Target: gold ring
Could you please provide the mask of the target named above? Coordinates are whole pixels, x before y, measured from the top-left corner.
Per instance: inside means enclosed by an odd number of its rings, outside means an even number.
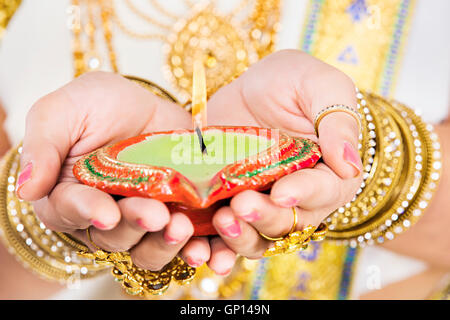
[[[90,232],[90,226],[86,229],[86,233],[88,240],[95,249],[103,251],[103,249],[99,247],[93,242]]]
[[[313,122],[314,124],[314,128],[316,136],[319,137],[319,133],[318,130],[320,122],[325,116],[331,113],[338,112],[342,112],[346,113],[350,115],[356,120],[358,124],[359,132],[361,132],[361,122],[360,115],[357,111],[352,108],[345,105],[339,104],[335,105],[333,105],[326,108],[320,111],[316,116]]]
[[[297,226],[298,220],[298,216],[295,207],[292,207],[292,209],[294,217],[294,221],[292,226],[290,230],[287,234],[287,235],[295,231]],[[272,241],[278,241],[283,239],[287,236],[286,235],[279,237],[274,238],[263,234],[264,233],[259,232],[260,236],[261,236],[267,240]]]

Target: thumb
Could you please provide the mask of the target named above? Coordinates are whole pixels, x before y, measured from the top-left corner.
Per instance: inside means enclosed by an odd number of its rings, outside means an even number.
[[[344,179],[354,178],[360,174],[363,166],[358,151],[359,123],[351,114],[340,111],[336,111],[324,115],[319,123],[318,130],[318,140],[323,156],[324,162],[338,175]],[[326,71],[322,70],[316,71],[315,76],[310,76],[305,91],[310,98],[311,121],[318,113],[325,108],[332,105],[341,104],[349,107],[356,111],[357,102],[356,93],[356,89],[351,79],[343,73],[335,69],[329,69],[330,67],[326,65]]]
[[[337,174],[344,179],[357,177],[361,173],[363,165],[358,152],[358,142],[359,130],[358,123],[355,118],[348,114],[343,112],[334,112],[323,117],[319,124],[318,133],[319,131],[319,143],[323,156],[324,162]]]
[[[16,195],[21,199],[28,201],[35,201],[49,194],[53,188],[57,181],[60,173],[61,166],[71,146],[70,129],[65,120],[68,116],[66,107],[70,105],[70,101],[62,94],[55,92],[42,98],[31,108],[27,116],[26,124],[26,128],[20,160],[20,164],[21,170],[16,183]]]

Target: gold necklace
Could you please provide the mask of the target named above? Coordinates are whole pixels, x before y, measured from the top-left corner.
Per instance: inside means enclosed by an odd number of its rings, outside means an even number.
[[[0,42],[2,38],[8,24],[13,15],[16,11],[20,5],[21,1],[22,0],[12,0],[6,1],[0,0]]]
[[[112,71],[118,73],[118,69],[115,52],[113,45],[113,36],[110,21],[110,12],[104,8],[103,4],[104,0],[92,1],[94,0],[72,0],[72,4],[68,11],[70,20],[69,26],[72,31],[73,37],[72,49],[73,57],[74,77],[77,77],[86,72],[98,70],[102,64],[102,60],[100,54],[97,49],[96,40],[97,20],[101,20],[104,41],[108,51],[108,61]],[[87,22],[83,18],[88,17]]]
[[[192,85],[192,59],[200,51],[203,55],[206,68],[208,95],[213,93],[222,86],[241,74],[249,65],[273,51],[279,24],[280,0],[254,0],[254,5],[249,15],[240,21],[235,21],[234,17],[242,12],[244,8],[248,7],[250,0],[241,0],[228,14],[222,15],[214,8],[214,0],[206,4],[195,5],[185,0],[185,4],[190,12],[189,17],[185,19],[181,18],[165,9],[157,0],[148,0],[154,9],[169,19],[175,20],[173,28],[166,24],[140,11],[131,0],[123,0],[130,13],[160,31],[145,33],[131,29],[117,13],[114,0],[102,0],[94,2],[90,0],[73,0],[72,5],[77,7],[80,14],[80,27],[73,29],[75,46],[74,51],[75,72],[76,76],[99,67],[101,59],[93,50],[81,49],[81,34],[83,28],[90,44],[95,35],[91,33],[93,22],[82,25],[81,16],[83,12],[87,12],[86,16],[90,17],[89,7],[97,4],[101,13],[101,19],[103,34],[108,51],[108,60],[113,71],[118,71],[113,41],[112,23],[123,33],[134,38],[144,40],[160,40],[164,42],[163,49],[166,55],[166,59],[163,72],[177,90],[182,101],[186,103],[190,98],[190,89]]]

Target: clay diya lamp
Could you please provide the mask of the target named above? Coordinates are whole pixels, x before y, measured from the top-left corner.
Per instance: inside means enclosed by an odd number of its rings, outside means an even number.
[[[259,191],[268,190],[276,180],[297,170],[314,166],[321,156],[318,145],[311,140],[291,137],[277,130],[252,127],[206,127],[202,131],[208,154],[202,154],[197,136],[194,131],[173,131],[149,133],[128,139],[99,149],[85,156],[76,163],[73,169],[75,177],[83,183],[115,195],[149,197],[166,203],[171,212],[184,212],[194,224],[194,236],[214,235],[218,234],[211,222],[214,212],[229,201],[232,196],[244,190],[250,189]]]

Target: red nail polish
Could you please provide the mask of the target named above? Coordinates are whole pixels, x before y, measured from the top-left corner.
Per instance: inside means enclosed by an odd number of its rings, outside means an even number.
[[[106,229],[107,227],[107,226],[100,222],[101,221],[95,220],[91,220],[92,225],[97,228],[100,229]]]
[[[142,228],[146,230],[147,230],[147,228],[144,224],[141,218],[137,218],[139,219],[136,219],[136,223]]]
[[[257,211],[253,211],[249,214],[245,215],[241,217],[242,219],[248,222],[252,222],[256,221],[260,219],[260,215]]]
[[[154,231],[151,227],[150,229],[148,226],[147,227],[141,218],[138,218],[136,221],[136,222],[141,228],[150,232],[154,232],[155,230]]]
[[[164,236],[164,238],[166,242],[167,243],[172,245],[177,244],[182,241],[171,237],[165,233]]]
[[[235,220],[233,224],[223,228],[221,228],[222,232],[222,233],[231,238],[235,238],[238,237],[241,233],[241,229],[239,224],[238,221]]]
[[[17,196],[21,197],[20,196],[19,193],[20,189],[25,183],[31,179],[32,175],[32,168],[33,166],[31,162],[29,162],[22,170],[19,175],[17,180],[16,191]]]
[[[187,262],[191,267],[195,267],[196,268],[202,265],[203,263],[203,261],[201,260],[196,260],[189,257],[188,259],[187,257]]]
[[[228,269],[223,272],[216,272],[216,274],[222,276],[226,276],[230,274],[231,270],[232,269]]]
[[[345,161],[351,165],[355,170],[355,174],[354,175],[355,177],[359,175],[362,170],[362,163],[357,151],[355,149],[350,143],[346,142],[344,142],[344,151],[343,156]]]

